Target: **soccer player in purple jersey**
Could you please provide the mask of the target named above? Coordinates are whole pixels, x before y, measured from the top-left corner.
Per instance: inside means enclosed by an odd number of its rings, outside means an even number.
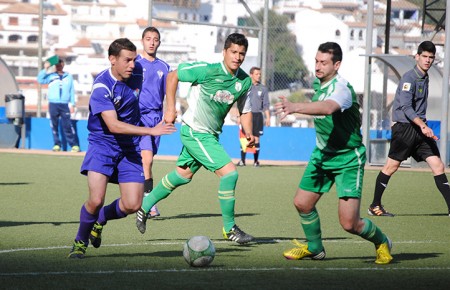
[[[160,123],[153,128],[140,126],[139,96],[142,88],[142,67],[136,63],[136,47],[129,39],[121,38],[112,42],[108,50],[109,59],[111,67],[100,73],[95,80],[93,86],[89,104],[90,112],[88,120],[89,144],[87,152],[81,167],[81,173],[87,175],[89,192],[88,200],[81,207],[79,228],[72,249],[69,254],[68,258],[83,258],[90,240],[94,247],[99,247],[101,243],[101,234],[103,227],[108,220],[123,218],[139,209],[142,201],[144,188],[144,179],[139,144],[140,136],[170,134],[176,130],[173,124]],[[121,196],[110,204],[103,207],[108,182],[119,184]]]
[[[139,100],[141,115],[141,121],[145,127],[153,127],[161,122],[163,114],[163,105],[166,89],[166,78],[170,68],[168,64],[156,56],[159,47],[161,43],[160,37],[160,33],[157,28],[149,26],[143,31],[141,40],[143,47],[143,53],[137,57],[137,62],[142,65],[143,73],[143,82],[142,91]],[[157,153],[160,142],[160,136],[153,136],[150,135],[141,137],[140,146],[145,180],[144,185],[144,196],[148,195],[153,188],[153,176],[152,172],[153,158]],[[155,204],[151,209],[149,213],[149,218],[161,215]]]

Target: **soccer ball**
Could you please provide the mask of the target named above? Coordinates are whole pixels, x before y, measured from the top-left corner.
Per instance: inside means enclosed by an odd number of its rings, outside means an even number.
[[[199,267],[203,267],[208,265],[214,260],[215,254],[215,248],[212,242],[208,237],[204,236],[195,236],[187,240],[184,244],[183,255],[185,260],[190,266]]]

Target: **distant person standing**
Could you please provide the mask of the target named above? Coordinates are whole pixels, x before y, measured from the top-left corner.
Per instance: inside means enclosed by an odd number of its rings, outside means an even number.
[[[437,187],[446,201],[449,216],[450,214],[450,189],[445,171],[445,166],[440,157],[440,155],[433,131],[427,124],[426,113],[428,96],[429,76],[427,72],[431,67],[435,59],[436,47],[431,41],[424,41],[419,46],[415,57],[416,65],[402,76],[395,95],[392,108],[392,118],[395,123],[392,127],[392,136],[387,160],[384,166],[377,176],[372,204],[368,207],[368,214],[374,216],[384,216],[393,217],[393,214],[385,210],[381,202],[381,199],[391,177],[398,169],[402,161],[412,156],[417,161],[426,161],[434,176],[434,180]]]
[[[143,53],[137,57],[137,62],[141,64],[143,69],[143,82],[142,91],[139,100],[141,115],[141,121],[145,127],[153,127],[159,123],[162,119],[163,113],[163,105],[166,89],[166,78],[169,71],[170,67],[167,63],[157,57],[157,51],[161,43],[160,33],[156,27],[148,27],[143,31],[141,40],[143,47]],[[153,175],[152,171],[153,159],[157,153],[160,142],[160,136],[155,136],[150,135],[141,137],[140,146],[145,179],[144,186],[144,196],[148,195],[153,188]],[[154,217],[160,215],[158,208],[154,204],[149,213],[149,217]]]
[[[161,123],[151,128],[141,126],[139,103],[139,97],[142,87],[142,67],[135,63],[136,55],[136,47],[129,39],[121,38],[113,41],[109,46],[108,54],[111,67],[99,73],[94,82],[89,104],[88,133],[89,146],[80,169],[80,173],[87,176],[89,195],[87,201],[81,206],[79,228],[68,258],[84,258],[89,242],[96,248],[100,247],[102,239],[102,231],[107,222],[111,220],[124,218],[129,214],[136,212],[140,207],[142,202],[144,189],[144,178],[139,144],[140,136],[170,134],[176,130],[173,124],[165,124]],[[106,192],[108,183],[114,183],[119,185],[120,197],[108,205],[104,206]]]
[[[44,68],[38,74],[37,79],[40,84],[48,84],[48,91],[47,96],[49,104],[49,111],[51,122],[51,126],[54,142],[53,151],[61,151],[62,145],[59,136],[59,119],[61,119],[64,134],[70,146],[72,152],[80,152],[80,148],[78,142],[76,134],[71,122],[71,111],[75,104],[75,97],[73,79],[72,75],[67,72],[63,71],[65,62],[60,58],[55,66],[56,71],[52,72],[47,72],[51,66],[49,61],[44,62]]]
[[[261,79],[261,71],[259,67],[252,67],[250,70],[250,76],[252,80],[252,85],[251,90],[249,95],[251,103],[253,123],[253,136],[255,137],[254,156],[254,166],[259,168],[260,164],[259,162],[260,144],[260,138],[263,134],[264,125],[266,126],[270,126],[270,113],[269,108],[270,106],[268,94],[268,90],[265,86],[260,83]],[[241,146],[241,159],[237,165],[240,166],[246,166],[246,147]],[[239,117],[238,115],[238,124],[240,124]]]

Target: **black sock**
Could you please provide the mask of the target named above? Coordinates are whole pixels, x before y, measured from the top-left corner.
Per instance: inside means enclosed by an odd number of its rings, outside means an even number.
[[[380,171],[380,172],[377,177],[375,187],[374,195],[373,200],[371,205],[372,207],[377,206],[381,206],[381,199],[384,192],[386,188],[390,178],[391,177],[387,175]]]
[[[447,177],[444,172],[443,174],[436,176],[434,176],[434,179],[437,187],[441,193],[445,200],[450,213],[450,186],[449,186]]]
[[[247,153],[241,150],[241,160],[245,165],[246,154]]]
[[[255,163],[258,162],[260,149],[260,143],[255,143],[255,147],[254,160]]]
[[[144,192],[146,193],[150,193],[152,191],[153,187],[153,178],[149,178],[151,179],[146,179],[144,183]]]

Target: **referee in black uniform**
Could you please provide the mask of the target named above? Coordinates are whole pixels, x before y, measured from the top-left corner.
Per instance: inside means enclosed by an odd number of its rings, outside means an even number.
[[[392,109],[392,118],[395,123],[392,127],[392,136],[387,161],[378,176],[376,181],[373,201],[368,210],[368,214],[374,216],[388,216],[393,217],[394,215],[385,210],[381,203],[382,196],[392,175],[397,171],[402,161],[412,156],[417,161],[426,161],[433,173],[436,185],[446,201],[450,216],[450,189],[447,178],[445,174],[445,166],[441,159],[435,136],[432,129],[427,126],[426,117],[429,77],[427,73],[434,61],[436,50],[435,45],[429,41],[424,41],[419,46],[415,56],[416,66],[412,69],[404,74],[399,83],[395,96]]]
[[[260,138],[263,134],[263,126],[270,126],[270,113],[269,108],[270,106],[268,94],[268,90],[265,86],[260,83],[261,77],[261,69],[258,67],[252,67],[250,70],[250,76],[252,80],[252,86],[249,95],[251,102],[251,106],[253,125],[253,135],[255,138],[254,166],[259,167]],[[246,153],[245,148],[241,148],[241,159],[237,165],[240,166],[245,166]]]

